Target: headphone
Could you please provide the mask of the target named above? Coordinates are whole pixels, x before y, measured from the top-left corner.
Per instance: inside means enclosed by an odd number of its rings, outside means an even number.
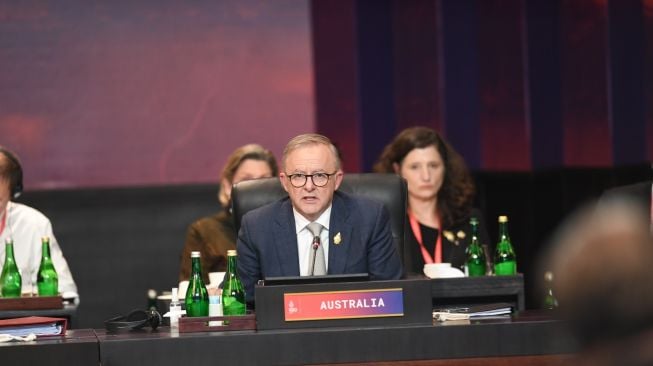
[[[9,162],[9,171],[10,193],[12,199],[16,199],[22,194],[23,190],[23,173],[21,165],[16,155],[1,146],[0,147],[0,153],[6,157]]]
[[[162,322],[162,316],[155,310],[134,310],[125,316],[119,316],[109,319],[104,322],[106,330],[110,332],[116,332],[122,330],[137,330],[149,325],[154,331]]]

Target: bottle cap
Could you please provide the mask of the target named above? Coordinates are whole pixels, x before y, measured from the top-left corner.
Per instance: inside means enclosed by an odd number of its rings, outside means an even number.
[[[10,237],[9,237],[5,239],[5,244],[13,244],[13,239]]]
[[[149,289],[147,293],[148,298],[151,299],[155,299],[157,296],[157,291],[153,289]]]
[[[498,222],[500,223],[504,223],[508,222],[508,217],[504,215],[502,215],[498,217]]]
[[[192,251],[191,254],[191,258],[199,258],[200,256],[200,251]]]
[[[49,236],[43,236],[41,239],[42,243],[44,242],[48,242],[48,244],[50,240]]]
[[[470,224],[473,225],[477,225],[478,223],[478,219],[475,217],[471,217],[470,220]]]
[[[237,256],[237,251],[235,250],[228,250],[227,253],[228,256]]]

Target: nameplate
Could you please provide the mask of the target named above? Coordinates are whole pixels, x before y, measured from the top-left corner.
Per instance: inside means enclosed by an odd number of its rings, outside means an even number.
[[[284,293],[285,321],[296,321],[342,319],[385,317],[399,317],[404,315],[403,292],[402,288],[385,288],[387,289],[367,290],[330,291],[294,293]]]
[[[339,327],[384,327],[414,325],[432,325],[432,303],[430,293],[431,284],[428,279],[324,283],[255,286],[257,330]],[[294,309],[291,314],[289,309]],[[382,297],[383,307],[380,301]]]

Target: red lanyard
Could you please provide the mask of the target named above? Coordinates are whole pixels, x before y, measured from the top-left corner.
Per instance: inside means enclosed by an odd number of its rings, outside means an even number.
[[[409,209],[407,211],[409,218],[410,225],[414,235],[421,249],[424,261],[424,262],[428,264],[433,263],[442,263],[442,228],[440,224],[441,222],[438,214],[436,217],[439,227],[437,236],[436,243],[434,250],[434,255],[432,258],[428,251],[423,244],[422,235],[420,228],[419,223],[415,217]]]
[[[1,235],[6,225],[7,218],[8,214],[8,209],[5,209],[4,216],[3,214],[2,220],[0,223],[0,235]]]

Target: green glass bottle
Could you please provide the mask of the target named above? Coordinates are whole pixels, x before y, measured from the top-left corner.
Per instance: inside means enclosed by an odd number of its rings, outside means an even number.
[[[223,312],[225,316],[242,315],[246,314],[245,296],[244,287],[237,274],[237,254],[236,250],[228,250],[227,254],[228,258],[228,264],[223,286],[222,295]]]
[[[467,259],[466,260],[465,267],[468,277],[484,276],[486,272],[486,260],[484,252],[479,242],[478,233],[478,219],[474,217],[470,218],[471,232],[471,241],[469,246],[467,247],[466,252]]]
[[[545,294],[543,302],[543,307],[548,310],[555,310],[558,306],[558,302],[556,298],[553,293],[553,274],[551,271],[547,271],[544,276],[545,286]]]
[[[191,254],[191,267],[192,265],[191,276],[185,298],[186,317],[204,317],[208,316],[209,301],[208,296],[208,292],[202,278],[200,258],[200,251],[193,251]]]
[[[7,237],[5,245],[5,260],[0,278],[0,290],[2,297],[21,297],[22,278],[17,266],[14,255],[13,239]]]
[[[37,276],[37,287],[39,296],[58,296],[58,276],[53,264],[50,253],[50,237],[44,237],[41,239],[42,243],[42,256],[40,265]]]
[[[496,248],[494,262],[494,270],[496,275],[514,275],[517,273],[516,266],[516,256],[508,234],[508,216],[499,216],[499,241]]]

